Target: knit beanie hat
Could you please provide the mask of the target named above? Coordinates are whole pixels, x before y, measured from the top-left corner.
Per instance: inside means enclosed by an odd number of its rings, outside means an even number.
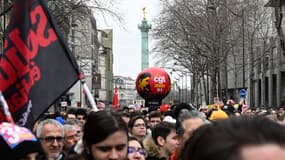
[[[5,122],[0,123],[0,149],[1,147],[0,155],[0,159],[3,160],[17,160],[20,158],[24,157],[28,154],[33,153],[42,153],[42,149],[40,143],[32,133],[31,131],[26,128],[18,126],[17,125]]]
[[[223,110],[219,109],[216,109],[218,110],[213,111],[210,116],[209,119],[209,120],[214,121],[220,119],[227,119],[228,117],[227,112],[226,114]]]
[[[64,125],[65,124],[65,120],[60,116],[58,116],[55,118],[57,122],[58,121],[60,124]]]

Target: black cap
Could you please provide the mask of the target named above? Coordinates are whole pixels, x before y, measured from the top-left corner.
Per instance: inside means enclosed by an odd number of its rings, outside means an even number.
[[[194,107],[189,105],[190,104],[184,103],[181,103],[177,104],[174,108],[174,109],[173,113],[175,118],[178,118],[179,115],[181,110],[186,109],[190,111],[195,110],[195,108]]]

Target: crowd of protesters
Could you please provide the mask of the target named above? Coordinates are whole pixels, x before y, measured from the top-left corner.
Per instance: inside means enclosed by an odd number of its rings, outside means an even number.
[[[144,107],[124,107],[117,110],[106,108],[104,104],[98,104],[99,111],[95,112],[84,108],[71,108],[65,113],[47,113],[35,122],[33,130],[7,123],[1,123],[0,128],[0,159],[19,160],[105,160],[109,159],[148,160],[189,160],[224,160],[232,158],[236,160],[263,159],[262,158],[275,160],[284,159],[285,155],[285,121],[284,123],[285,112],[284,108],[250,108],[242,101],[236,106],[233,100],[228,100],[225,104],[221,102],[217,102],[210,107],[203,106],[198,109],[186,103],[181,103],[173,105],[163,105],[154,109],[152,108],[150,112]],[[259,150],[262,154],[253,155],[247,150],[251,150],[253,154]]]

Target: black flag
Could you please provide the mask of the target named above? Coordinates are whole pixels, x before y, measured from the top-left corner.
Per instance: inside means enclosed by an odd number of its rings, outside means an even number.
[[[73,86],[78,80],[79,71],[78,66],[74,57],[63,38],[44,1],[45,0],[16,0],[14,4],[10,21],[7,28],[7,34],[5,35],[4,52],[0,60],[0,88],[8,104],[14,120],[19,125],[31,128],[35,120],[55,102],[57,98]],[[5,117],[1,111],[0,114],[0,122],[5,121]]]

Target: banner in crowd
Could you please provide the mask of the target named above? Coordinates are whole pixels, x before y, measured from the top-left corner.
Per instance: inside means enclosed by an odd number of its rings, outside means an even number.
[[[113,99],[113,102],[112,103],[115,109],[118,109],[119,107],[119,102],[118,93],[118,89],[116,85],[115,88]]]
[[[5,38],[4,51],[0,60],[0,88],[8,104],[10,112],[11,112],[14,120],[18,125],[30,128],[40,115],[44,112],[64,93],[78,81],[79,70],[75,59],[63,38],[51,14],[50,13],[44,0],[16,0],[13,7],[10,21],[7,28],[7,32]],[[0,122],[5,121],[5,115],[0,111]]]

